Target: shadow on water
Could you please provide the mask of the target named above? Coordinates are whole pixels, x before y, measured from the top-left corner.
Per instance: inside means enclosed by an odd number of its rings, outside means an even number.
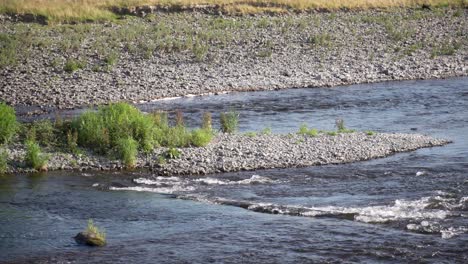
[[[468,262],[468,138],[468,93],[467,78],[449,80],[400,82],[321,89],[305,89],[235,94],[155,102],[140,106],[144,111],[180,109],[186,113],[186,123],[197,126],[203,111],[209,110],[215,114],[233,109],[241,114],[241,131],[260,130],[268,126],[275,132],[295,132],[302,122],[321,129],[332,129],[336,117],[344,118],[347,126],[353,129],[398,132],[417,132],[450,139],[455,143],[442,147],[425,149],[381,159],[349,164],[303,168],[220,174],[203,177],[159,177],[148,172],[87,173],[73,172],[55,172],[40,176],[24,175],[4,176],[0,177],[0,261],[43,263],[69,262],[76,263],[208,263],[305,263],[328,262],[409,262],[464,263]],[[77,246],[71,237],[83,229],[89,217],[106,230],[109,246],[93,249]]]

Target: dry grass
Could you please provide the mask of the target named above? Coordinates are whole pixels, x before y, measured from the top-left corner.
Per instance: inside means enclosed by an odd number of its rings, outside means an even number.
[[[181,7],[207,4],[216,5],[225,12],[235,14],[276,13],[283,13],[289,11],[304,11],[314,9],[336,10],[341,8],[352,9],[386,8],[401,7],[413,7],[420,6],[424,4],[432,6],[468,6],[468,0],[0,0],[0,13],[23,14],[30,14],[43,16],[50,22],[60,22],[108,20],[115,18],[116,15],[109,10],[113,7],[131,7],[147,5],[155,5],[173,7]]]

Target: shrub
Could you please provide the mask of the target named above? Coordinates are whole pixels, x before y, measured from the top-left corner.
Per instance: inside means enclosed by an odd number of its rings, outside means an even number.
[[[211,140],[213,136],[211,130],[203,129],[197,129],[192,131],[192,135],[191,140],[192,145],[198,147],[203,147],[207,145]]]
[[[6,172],[7,168],[8,158],[8,154],[6,150],[4,149],[0,149],[0,174],[2,174]]]
[[[159,111],[157,111],[151,114],[154,124],[158,127],[162,129],[169,127],[168,120],[167,112]]]
[[[75,59],[71,59],[67,60],[64,67],[64,71],[71,73],[77,70],[82,69],[85,67],[85,63]]]
[[[16,118],[15,111],[13,107],[9,106],[4,103],[0,103],[0,144],[8,143],[15,134],[18,128],[18,124]]]
[[[162,130],[162,135],[158,138],[158,142],[160,142],[162,146],[177,147],[186,147],[190,145],[192,136],[191,134],[185,127],[181,126],[177,126],[175,127],[171,127],[164,130]]]
[[[138,142],[129,136],[128,138],[119,139],[117,143],[117,153],[119,157],[128,168],[134,168],[136,164],[137,157],[138,151]]]
[[[26,152],[25,161],[27,165],[28,166],[34,168],[35,170],[42,171],[46,171],[47,169],[47,165],[48,159],[49,157],[41,153],[41,150],[39,144],[31,140],[27,140],[25,144],[26,144]]]
[[[220,115],[221,131],[224,133],[234,133],[238,128],[238,124],[239,114],[235,112],[230,112],[226,113],[221,113]]]
[[[88,147],[98,152],[104,153],[108,150],[116,146],[118,141],[123,138],[131,137],[137,141],[140,148],[145,151],[149,151],[153,149],[156,143],[154,136],[156,127],[152,117],[142,113],[135,107],[125,103],[117,103],[102,107],[96,112],[87,111],[73,121],[72,128],[78,132],[78,143],[82,146]]]

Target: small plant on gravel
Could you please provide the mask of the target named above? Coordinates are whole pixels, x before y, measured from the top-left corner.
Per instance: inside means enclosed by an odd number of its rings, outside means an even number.
[[[181,156],[181,152],[177,149],[173,147],[169,148],[164,154],[165,154],[164,156],[168,159],[177,159]]]
[[[355,130],[349,129],[346,128],[344,124],[344,120],[342,119],[336,119],[335,123],[337,128],[337,133],[351,133],[355,132]]]
[[[47,164],[49,157],[41,153],[41,150],[39,144],[31,140],[27,140],[25,144],[26,146],[26,152],[25,161],[28,166],[31,167],[36,170],[41,171],[47,171]]]
[[[123,138],[118,140],[116,149],[119,157],[123,162],[127,168],[134,168],[136,165],[138,150],[138,142],[129,136],[128,138]]]
[[[236,112],[230,112],[226,113],[221,113],[220,115],[221,131],[224,133],[232,133],[236,132],[238,128],[239,114]]]
[[[115,65],[116,65],[116,64],[118,60],[119,56],[117,52],[112,52],[110,53],[105,57],[104,62],[109,66],[107,67],[111,67]]]
[[[6,172],[7,170],[8,158],[8,154],[6,150],[2,148],[0,148],[0,174],[2,174]]]
[[[324,33],[322,34],[318,34],[310,36],[308,40],[308,43],[315,46],[330,47],[332,44],[332,38],[330,34]]]
[[[454,55],[456,52],[461,46],[461,44],[456,42],[444,42],[434,47],[431,53],[431,57],[434,58],[438,56],[445,56]]]
[[[168,121],[168,117],[167,112],[159,111],[157,111],[153,113],[152,112],[151,116],[156,126],[163,129],[169,127]]]
[[[339,134],[335,131],[329,131],[325,133],[330,136],[335,136]]]
[[[272,133],[272,131],[270,127],[266,127],[268,128],[264,128],[261,132],[262,135],[271,135]]]
[[[187,147],[191,144],[192,135],[189,130],[188,130],[183,126],[174,126],[176,127],[171,127],[165,130],[163,130],[161,136],[159,137],[159,141],[163,146],[176,147]]]
[[[249,137],[254,137],[258,134],[255,132],[247,132],[243,134],[246,136]]]
[[[374,131],[367,130],[369,131],[364,131],[366,134],[367,135],[371,136],[376,134],[375,133]]]
[[[18,129],[19,126],[16,117],[15,111],[13,107],[9,106],[4,103],[0,103],[0,144],[8,143],[13,137],[16,133]]]
[[[64,71],[71,73],[80,69],[82,69],[85,67],[85,63],[82,62],[78,60],[74,59],[71,59],[67,60],[64,66]]]
[[[210,112],[205,112],[203,113],[202,122],[202,129],[212,131],[212,116]]]
[[[207,145],[211,140],[213,136],[213,134],[211,130],[201,129],[197,129],[192,131],[192,135],[191,142],[193,146],[199,147],[203,147]]]
[[[300,135],[305,135],[313,137],[318,136],[319,133],[317,129],[308,129],[307,125],[306,124],[302,124],[300,127],[298,132],[296,133]]]

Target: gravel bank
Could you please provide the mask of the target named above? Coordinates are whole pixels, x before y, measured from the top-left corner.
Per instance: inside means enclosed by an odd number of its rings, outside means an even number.
[[[275,168],[301,167],[318,165],[346,163],[385,157],[400,152],[410,151],[426,147],[440,146],[450,143],[450,141],[417,134],[389,134],[381,133],[373,135],[358,132],[354,133],[339,134],[335,136],[323,135],[312,137],[293,134],[285,135],[259,135],[252,137],[244,135],[219,135],[205,148],[182,148],[180,158],[167,160],[161,164],[158,159],[167,149],[159,148],[146,157],[140,156],[137,163],[137,168],[148,168],[152,170],[158,175],[174,175],[197,174],[202,175],[216,173]],[[119,161],[115,161],[89,154],[79,156],[63,153],[50,153],[49,170],[113,170],[122,169],[122,165]],[[10,162],[13,166],[9,168],[9,172],[23,172],[28,171],[23,165],[24,150],[19,146],[13,146],[9,151]]]
[[[287,15],[270,17],[262,16],[229,17],[197,13],[159,13],[143,18],[134,18],[111,24],[60,25],[46,26],[13,22],[4,17],[0,27],[0,32],[20,37],[21,48],[17,53],[17,63],[0,69],[0,100],[12,105],[21,105],[58,108],[72,108],[118,101],[140,102],[169,97],[236,91],[269,90],[289,88],[319,87],[398,80],[438,78],[467,75],[467,10],[442,9],[433,11],[423,10],[407,10],[387,12],[369,11]],[[65,70],[66,63],[72,60],[80,61],[80,68],[70,73]]]

